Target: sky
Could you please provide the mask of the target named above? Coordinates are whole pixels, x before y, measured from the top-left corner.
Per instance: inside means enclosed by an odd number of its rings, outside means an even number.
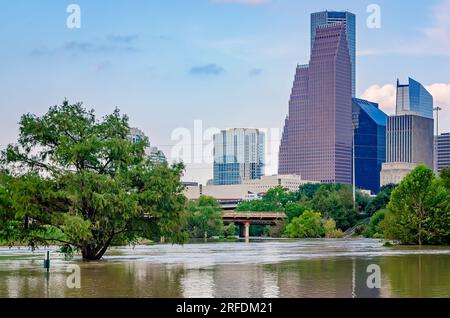
[[[450,0],[369,0],[321,0],[309,1],[287,0],[108,0],[37,1],[21,0],[10,1],[0,0],[0,149],[17,140],[19,118],[24,113],[44,114],[49,107],[60,103],[66,98],[71,102],[83,102],[86,108],[94,108],[100,118],[117,108],[130,117],[130,124],[143,130],[153,146],[159,147],[172,161],[182,159],[188,164],[184,179],[204,183],[212,177],[211,136],[216,130],[239,127],[260,128],[267,132],[266,174],[276,174],[278,147],[293,81],[296,65],[308,63],[310,48],[310,13],[325,10],[349,10],[357,15],[357,96],[378,102],[388,114],[393,114],[396,79],[406,84],[409,76],[416,79],[429,89],[435,100],[435,105],[444,108],[440,115],[440,132],[450,132]],[[366,10],[374,3],[380,10],[380,28],[368,28],[367,20],[372,13]],[[73,12],[67,10],[72,3],[80,7],[80,28],[68,28],[67,21]]]

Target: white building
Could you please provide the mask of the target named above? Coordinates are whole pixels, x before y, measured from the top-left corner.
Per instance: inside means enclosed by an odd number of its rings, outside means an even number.
[[[383,163],[380,178],[380,182],[381,186],[392,184],[398,184],[413,170],[417,167],[417,164],[411,163],[407,163],[396,162],[392,163]]]
[[[298,190],[301,185],[312,183],[317,183],[317,182],[302,180],[301,176],[293,175],[275,175],[271,176],[264,176],[260,179],[252,180],[245,180],[242,184],[232,185],[209,185],[205,186],[201,185],[195,186],[187,186],[185,194],[189,200],[197,199],[202,195],[210,196],[216,199],[227,200],[247,200],[257,198],[266,193],[271,189],[280,186],[284,187],[294,192]]]

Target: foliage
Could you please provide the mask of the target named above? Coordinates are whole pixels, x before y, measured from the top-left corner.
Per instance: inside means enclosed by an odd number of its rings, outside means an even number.
[[[88,111],[80,103],[71,105],[65,100],[62,105],[51,107],[47,113],[41,117],[31,114],[24,114],[20,121],[20,136],[16,145],[9,145],[6,151],[2,152],[2,176],[0,180],[0,235],[10,241],[27,241],[31,246],[57,242],[70,245],[81,250],[84,260],[100,259],[114,239],[132,241],[138,237],[155,238],[163,236],[169,241],[181,243],[187,238],[184,232],[186,199],[183,194],[184,188],[180,181],[184,168],[182,164],[167,165],[154,163],[144,155],[148,140],[133,144],[128,137],[129,132],[128,117],[122,116],[118,110],[100,120],[96,119],[93,110]],[[58,229],[63,237],[57,238],[46,236],[46,231],[49,227]]]
[[[306,209],[303,205],[297,202],[290,202],[286,205],[285,209],[285,213],[287,217],[287,221],[290,222],[295,218],[301,216],[304,212]]]
[[[242,202],[237,208],[236,211],[253,212],[283,212],[286,206],[290,203],[296,201],[296,194],[292,192],[285,188],[279,186],[269,190],[260,200],[251,200]]]
[[[382,226],[382,221],[384,220],[386,212],[385,210],[380,210],[371,216],[373,217],[371,217],[366,230],[363,234],[365,237],[370,238],[376,238],[382,236],[383,231]]]
[[[408,175],[392,193],[391,200],[388,206],[384,222],[383,220],[384,233],[387,238],[397,240],[404,244],[450,244],[450,217],[449,200],[450,194],[448,189],[443,184],[445,183],[440,179],[436,178],[432,170],[423,165],[420,165]]]
[[[359,215],[353,206],[353,197],[351,187],[338,184],[326,184],[321,186],[314,196],[311,201],[307,202],[306,205],[309,209],[320,212],[326,218],[331,218],[335,220],[338,228],[345,230],[356,224]]]
[[[229,237],[231,236],[235,236],[237,232],[238,228],[234,223],[231,223],[225,227],[224,230],[225,236]]]
[[[213,197],[205,196],[201,196],[198,201],[189,202],[188,207],[188,215],[186,228],[191,238],[200,238],[223,235],[224,227],[222,219],[222,209],[218,202]]]
[[[371,216],[376,212],[380,210],[385,209],[389,202],[392,191],[395,189],[396,185],[392,184],[390,184],[382,187],[377,195],[367,206],[364,212],[370,216]]]
[[[322,224],[321,214],[318,212],[313,212],[308,210],[304,212],[301,216],[293,219],[291,223],[287,225],[285,233],[287,237],[292,238],[317,238],[322,237],[326,233]]]
[[[343,238],[344,236],[344,232],[343,234],[342,230],[336,228],[336,222],[332,219],[327,219],[323,221],[323,225],[326,239],[327,238]]]

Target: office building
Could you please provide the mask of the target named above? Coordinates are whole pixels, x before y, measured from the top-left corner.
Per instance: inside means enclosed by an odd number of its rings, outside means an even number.
[[[375,194],[379,192],[380,188],[380,174],[382,166],[386,159],[386,126],[388,117],[384,112],[379,109],[379,105],[365,100],[353,98],[353,114],[357,121],[355,132],[355,183],[357,188],[368,190]]]
[[[143,131],[137,128],[130,128],[129,137],[128,135],[129,140],[133,143],[137,143],[141,141],[146,141],[147,145],[145,149],[145,153],[147,157],[151,159],[153,162],[162,163],[166,163],[167,159],[164,153],[156,147],[152,146],[143,132]]]
[[[436,146],[437,172],[439,173],[444,169],[450,167],[450,133],[444,133],[436,137]]]
[[[355,97],[356,95],[356,16],[352,13],[348,12],[326,11],[311,13],[311,50],[314,46],[314,42],[316,37],[316,31],[318,26],[328,25],[332,25],[338,23],[342,23],[346,25],[346,30],[347,42],[352,65],[352,96]]]
[[[342,23],[328,25],[321,25],[317,27],[309,64],[297,67],[295,78],[289,104],[289,113],[286,119],[279,154],[279,174],[300,175],[305,179],[319,182],[352,184],[352,70],[346,34],[346,25]]]
[[[264,174],[264,162],[265,140],[265,134],[256,129],[240,129],[233,129],[225,130],[214,136],[214,185],[226,185],[241,184],[244,180],[260,179]]]
[[[410,78],[408,85],[402,85],[397,82],[397,90],[396,115],[388,118],[386,130],[386,163],[383,165],[381,175],[381,185],[385,185],[391,183],[398,183],[412,170],[419,164],[424,164],[434,170],[434,138],[433,99],[430,93],[418,82]]]

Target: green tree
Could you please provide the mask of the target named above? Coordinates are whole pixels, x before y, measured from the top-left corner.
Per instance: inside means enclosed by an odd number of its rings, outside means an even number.
[[[332,219],[327,219],[323,221],[323,225],[326,239],[327,238],[343,238],[344,236],[344,232],[343,234],[342,230],[336,228],[336,222]]]
[[[234,223],[230,223],[230,224],[226,226],[224,232],[227,237],[235,236],[237,232],[237,227]]]
[[[364,212],[370,216],[371,216],[376,212],[380,210],[385,209],[389,202],[392,191],[395,189],[396,185],[392,184],[390,184],[382,187],[376,197],[373,199],[371,201],[367,206]]]
[[[373,214],[372,216],[363,235],[368,238],[372,238],[383,237],[383,232],[384,232],[382,227],[383,221],[385,217],[386,211],[384,210],[380,210]]]
[[[398,240],[404,244],[450,244],[450,224],[449,199],[450,193],[442,184],[442,180],[436,178],[432,170],[423,165],[419,165],[408,175],[392,193],[391,198],[383,224],[386,237],[392,239]]]
[[[353,199],[351,187],[337,184],[335,185],[325,185],[321,186],[313,198],[306,206],[312,210],[321,212],[325,218],[331,218],[335,220],[338,228],[344,230],[345,230],[356,224],[359,215],[353,206]]]
[[[285,213],[287,217],[287,221],[290,222],[295,218],[298,217],[303,214],[303,213],[306,209],[303,205],[297,202],[291,202],[287,204],[285,208]]]
[[[224,231],[224,227],[222,217],[222,209],[218,202],[213,197],[205,196],[201,196],[198,201],[188,203],[188,211],[187,230],[191,238],[200,238],[218,235],[222,235]]]
[[[304,212],[301,216],[293,219],[291,223],[287,225],[285,233],[287,237],[292,238],[317,238],[322,237],[325,233],[322,222],[321,215],[319,212],[313,212],[308,210]]]
[[[450,190],[450,167],[444,169],[440,172],[440,176],[442,183],[446,188]]]
[[[240,211],[267,212],[283,212],[287,204],[291,203],[296,201],[296,194],[283,187],[279,186],[269,190],[260,200],[250,200],[242,202],[237,208],[236,211]]]
[[[182,243],[187,238],[184,232],[186,199],[183,194],[184,188],[180,181],[184,168],[182,164],[156,164],[146,157],[144,151],[148,141],[144,141],[134,144],[128,138],[129,130],[128,117],[121,115],[118,109],[100,120],[96,119],[93,110],[88,111],[80,103],[72,105],[65,100],[62,105],[51,107],[47,113],[41,117],[31,114],[23,115],[20,121],[20,136],[16,145],[10,145],[2,154],[3,176],[1,182],[2,200],[0,210],[2,214],[1,233],[14,240],[28,241],[31,246],[57,242],[70,245],[80,250],[85,260],[96,260],[102,257],[113,240],[132,241],[142,237],[154,239],[162,236],[175,243]],[[59,235],[45,236],[49,229]]]

